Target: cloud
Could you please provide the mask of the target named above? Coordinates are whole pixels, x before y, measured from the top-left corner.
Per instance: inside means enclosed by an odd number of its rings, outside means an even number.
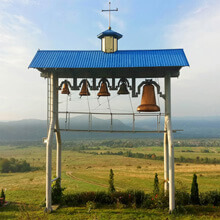
[[[0,116],[0,120],[12,120],[24,118],[31,118],[38,117],[38,113],[41,112],[39,115],[44,115],[42,112],[42,102],[39,97],[39,94],[44,94],[44,88],[45,86],[40,79],[39,75],[35,71],[29,70],[27,68],[33,56],[33,51],[37,51],[35,45],[39,44],[39,40],[42,36],[41,30],[34,24],[22,15],[9,13],[2,10],[0,10],[0,69],[1,79],[0,84],[1,92],[0,97],[1,103]],[[35,86],[32,86],[34,82]]]
[[[174,89],[177,93],[173,97],[173,102],[175,103],[174,114],[189,115],[220,115],[220,101],[219,97],[220,91],[219,87],[220,77],[220,64],[219,60],[220,42],[220,1],[210,0],[208,5],[206,2],[202,4],[197,8],[192,10],[189,14],[178,23],[167,28],[167,33],[166,37],[168,45],[177,48],[184,48],[191,67],[189,68],[185,68],[181,71],[180,80],[174,80]]]
[[[24,58],[29,56],[31,52],[32,51],[30,51],[32,43],[37,36],[41,34],[41,30],[38,28],[24,17],[20,15],[15,15],[3,12],[2,12],[0,16],[0,45],[1,49],[0,56],[0,62],[11,64],[18,67],[24,64]]]
[[[26,5],[33,4],[37,4],[37,0],[0,0],[2,4],[12,4],[16,3]]]

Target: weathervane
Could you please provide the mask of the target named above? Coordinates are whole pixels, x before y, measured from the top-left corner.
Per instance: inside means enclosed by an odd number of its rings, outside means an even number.
[[[109,0],[109,9],[107,10],[102,10],[102,12],[107,12],[105,11],[109,12],[109,29],[111,29],[111,11],[118,11],[118,8],[114,9],[111,9],[111,3]]]

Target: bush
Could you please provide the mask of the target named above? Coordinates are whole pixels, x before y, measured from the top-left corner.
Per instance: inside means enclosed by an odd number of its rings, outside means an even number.
[[[111,205],[118,204],[118,203],[122,204],[126,207],[130,207],[134,205],[138,208],[143,206],[144,202],[146,203],[146,198],[150,198],[151,197],[146,197],[145,193],[142,191],[137,191],[129,190],[125,192],[116,192],[112,193],[102,192],[88,192],[76,193],[69,195],[65,195],[63,198],[63,203],[64,205],[73,206],[84,206],[90,201],[95,203],[99,206],[106,205]]]
[[[202,205],[206,205],[210,204],[214,206],[219,206],[220,204],[220,192],[218,191],[208,191],[210,192],[200,193],[200,204]]]
[[[144,199],[142,206],[144,208],[145,208],[149,209],[154,207],[154,201],[152,200],[152,196],[148,194],[145,194]]]
[[[82,203],[82,193],[76,193],[72,194],[64,195],[63,198],[62,203],[65,205],[72,207],[73,207],[84,205]]]
[[[190,199],[190,194],[183,190],[176,190],[175,195],[175,202],[177,206],[182,206],[189,205],[191,200]]]
[[[61,204],[62,202],[63,192],[65,188],[62,188],[60,184],[61,184],[61,180],[59,177],[57,180],[53,182],[52,187],[52,204]]]
[[[86,206],[89,204],[95,204],[96,207],[99,207],[111,205],[116,205],[121,208],[126,207],[146,208],[148,209],[159,208],[164,209],[169,207],[169,196],[164,194],[162,190],[160,194],[152,195],[154,194],[146,194],[142,191],[129,190],[124,192],[116,192],[112,193],[104,192],[84,192],[64,195],[62,200],[64,205],[75,207]],[[212,191],[204,193],[200,193],[200,205],[206,205],[210,204],[216,206],[220,205],[220,191]],[[185,206],[190,204],[191,202],[190,194],[183,190],[176,190],[175,195],[175,199],[176,207],[182,208]]]
[[[98,193],[93,193],[95,194],[95,198],[94,201],[99,205],[105,205],[112,204],[113,202],[111,197],[109,193],[103,192],[96,192]]]
[[[143,204],[145,198],[145,194],[144,191],[137,190],[136,192],[135,190],[134,196],[135,200],[135,204],[137,208],[140,208]]]
[[[0,158],[0,171],[1,173],[18,172],[26,172],[31,170],[30,164],[25,161],[27,160],[21,160],[21,161],[14,159],[16,158],[11,158],[10,160],[2,158]]]

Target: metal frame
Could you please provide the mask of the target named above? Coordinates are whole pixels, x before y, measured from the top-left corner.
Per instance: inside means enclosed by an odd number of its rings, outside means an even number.
[[[158,73],[157,78],[161,77],[165,79],[164,81],[165,85],[165,94],[162,93],[159,85],[155,82],[151,80],[147,80],[143,81],[136,87],[136,79],[141,78],[150,77],[155,78],[153,73],[149,74],[149,72],[146,74],[143,72],[136,77],[130,77],[130,73],[128,73],[127,77],[111,77],[111,84],[107,76],[103,78],[97,76],[101,76],[101,73],[96,76],[98,77],[93,77],[89,74],[80,74],[81,71],[79,72],[77,77],[73,77],[73,84],[71,85],[70,81],[66,80],[68,85],[71,90],[79,90],[84,80],[87,80],[88,86],[91,90],[98,90],[102,81],[105,80],[110,90],[117,90],[119,87],[121,82],[125,82],[130,90],[132,91],[132,97],[138,97],[141,91],[141,87],[146,84],[153,84],[157,89],[157,93],[164,99],[165,103],[165,115],[164,130],[154,131],[142,131],[145,133],[149,132],[158,133],[164,133],[164,190],[167,194],[169,189],[169,211],[172,212],[175,208],[175,196],[174,173],[174,154],[173,137],[173,133],[179,130],[172,130],[171,115],[171,77],[178,76],[180,70],[172,72],[172,67],[170,73],[164,72],[160,72],[160,68],[154,70]],[[65,71],[69,72],[70,70],[63,69],[64,74],[61,74],[60,70],[52,69],[50,73],[43,73],[42,76],[50,79],[50,89],[48,94],[50,109],[49,107],[50,115],[50,121],[46,143],[46,207],[45,212],[52,212],[51,195],[51,183],[57,179],[57,178],[61,178],[61,138],[60,131],[67,131],[69,130],[59,128],[58,109],[58,90],[60,90],[64,82],[64,81],[58,86],[58,78],[65,78]],[[52,180],[52,143],[54,132],[56,136],[57,147],[56,166],[56,178]],[[85,78],[78,84],[78,78]],[[66,78],[72,78],[69,73],[68,73]],[[87,78],[92,79],[92,83],[89,82]],[[102,130],[101,130],[93,132],[107,132]],[[97,84],[97,78],[101,78]],[[119,79],[118,83],[116,85],[116,79]],[[110,132],[123,132],[123,131],[112,131]],[[50,71],[48,70],[44,70],[41,72]],[[81,130],[73,130],[76,131],[83,131]],[[125,133],[130,131],[124,131]],[[141,76],[145,75],[145,77]]]
[[[163,133],[167,131],[163,130],[160,130],[160,117],[166,115],[163,113],[116,113],[96,112],[70,112],[67,111],[63,112],[58,112],[58,114],[65,114],[66,122],[65,120],[65,125],[68,124],[68,126],[65,126],[65,130],[64,128],[60,128],[60,131],[72,131],[91,132],[95,132],[116,133],[114,132],[128,133],[132,132],[133,133]],[[135,130],[135,117],[157,117],[157,130]],[[117,130],[113,129],[113,118],[114,114],[116,116],[132,116],[132,130]],[[88,125],[88,129],[84,129],[78,130],[80,129],[71,129],[70,126],[70,115],[75,115],[88,115],[90,120],[89,121]],[[100,130],[102,129],[93,129],[92,126],[92,116],[95,115],[110,115],[110,120],[111,124],[110,125],[110,129]],[[177,131],[181,131],[179,130],[175,130],[175,132]]]
[[[131,86],[128,79],[129,78],[121,78],[118,80],[117,87],[116,84],[116,78],[112,78],[112,83],[106,78],[101,78],[97,84],[96,82],[96,78],[91,79],[93,80],[92,86],[89,82],[88,79],[89,78],[83,79],[81,80],[79,84],[77,78],[73,78],[73,85],[71,85],[71,82],[67,80],[62,81],[58,88],[60,90],[61,90],[64,83],[67,83],[70,89],[73,90],[79,90],[84,81],[86,81],[89,89],[92,90],[98,90],[100,87],[102,82],[106,82],[107,85],[110,90],[118,90],[118,87],[119,89],[121,83],[124,82],[126,83],[128,88],[132,91],[132,97],[138,97],[138,95],[140,95],[142,86],[147,84],[151,84],[155,86],[157,90],[157,92],[164,100],[165,98],[165,94],[162,94],[160,87],[160,85],[151,79],[146,79],[140,83],[137,87],[137,92],[136,89],[136,79],[134,78],[130,79],[131,81]]]

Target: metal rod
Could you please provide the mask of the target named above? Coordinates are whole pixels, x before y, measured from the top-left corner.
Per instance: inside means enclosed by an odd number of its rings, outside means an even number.
[[[133,114],[133,131],[135,131],[135,114]]]
[[[58,177],[53,179],[52,178],[51,183],[57,180],[58,179],[60,179]]]
[[[100,112],[67,112],[70,114],[85,114],[100,115],[111,115],[109,114],[118,115],[129,115],[133,116],[131,115],[140,116],[156,116],[160,115],[164,116],[166,114],[162,113],[158,113],[160,114],[156,113],[155,114],[153,113],[111,113],[105,112],[107,113],[103,112],[99,113]],[[60,112],[58,113],[60,114],[65,114],[67,113],[62,111]]]
[[[91,130],[87,131],[89,130],[77,129],[64,129],[60,128],[59,131],[63,131],[78,132],[93,132],[108,133],[166,133],[166,131],[164,130],[159,130],[161,131],[156,130],[150,131],[151,130],[147,131],[141,131],[125,130]],[[179,131],[183,131],[181,130],[173,130],[173,133],[175,133]]]

